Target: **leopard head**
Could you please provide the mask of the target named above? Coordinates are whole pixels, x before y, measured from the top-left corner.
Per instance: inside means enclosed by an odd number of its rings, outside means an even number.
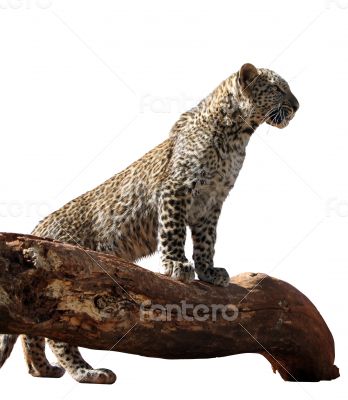
[[[276,73],[268,69],[262,68],[258,69],[251,64],[244,64],[241,68],[237,75],[240,96],[248,101],[250,105],[250,112],[257,121],[259,123],[265,122],[272,126],[279,128],[284,128],[294,116],[299,107],[298,101],[291,91],[287,82]]]

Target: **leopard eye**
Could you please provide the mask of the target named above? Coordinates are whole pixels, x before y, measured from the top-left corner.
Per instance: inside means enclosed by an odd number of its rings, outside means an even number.
[[[277,90],[283,95],[284,95],[287,93],[283,90],[285,89],[280,88],[282,87],[276,86]]]
[[[277,93],[278,91],[277,86],[275,85],[270,85],[268,89],[269,92],[272,93]]]

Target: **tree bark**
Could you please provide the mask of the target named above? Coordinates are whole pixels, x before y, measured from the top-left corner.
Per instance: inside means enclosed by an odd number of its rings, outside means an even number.
[[[203,358],[218,357],[243,353],[258,353],[263,355],[286,381],[315,381],[336,379],[339,375],[338,369],[334,364],[334,340],[325,322],[310,300],[290,284],[260,273],[244,273],[232,278],[228,288],[216,287],[200,281],[185,284],[147,270],[111,255],[95,252],[72,245],[28,235],[5,233],[0,235],[0,333],[39,335],[87,348],[118,351],[146,356],[172,359]]]

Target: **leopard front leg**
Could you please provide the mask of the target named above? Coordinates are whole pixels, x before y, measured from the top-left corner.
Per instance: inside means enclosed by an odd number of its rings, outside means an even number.
[[[229,276],[227,271],[223,268],[215,268],[213,261],[215,251],[216,233],[217,222],[221,211],[221,205],[214,207],[209,214],[196,224],[190,226],[192,234],[193,246],[193,258],[195,265],[195,270],[200,280],[211,283],[218,286],[228,286],[229,282]]]
[[[159,204],[159,240],[161,256],[161,260],[165,275],[170,276],[174,279],[184,282],[190,282],[194,280],[195,275],[193,265],[187,259],[185,255],[186,226],[187,224],[187,208],[191,199],[184,194],[180,194],[174,189],[168,187],[163,189]]]

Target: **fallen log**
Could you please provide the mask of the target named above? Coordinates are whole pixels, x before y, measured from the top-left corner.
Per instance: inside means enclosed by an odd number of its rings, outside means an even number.
[[[260,273],[244,273],[232,278],[228,288],[216,287],[200,281],[185,284],[147,270],[111,255],[95,252],[76,246],[34,236],[10,233],[0,233],[0,332],[5,333],[38,335],[93,349],[110,350],[154,357],[177,359],[218,357],[244,353],[260,353],[271,363],[274,372],[278,371],[283,379],[289,381],[315,381],[336,379],[339,375],[338,369],[334,364],[334,340],[324,320],[310,300],[290,284]]]

